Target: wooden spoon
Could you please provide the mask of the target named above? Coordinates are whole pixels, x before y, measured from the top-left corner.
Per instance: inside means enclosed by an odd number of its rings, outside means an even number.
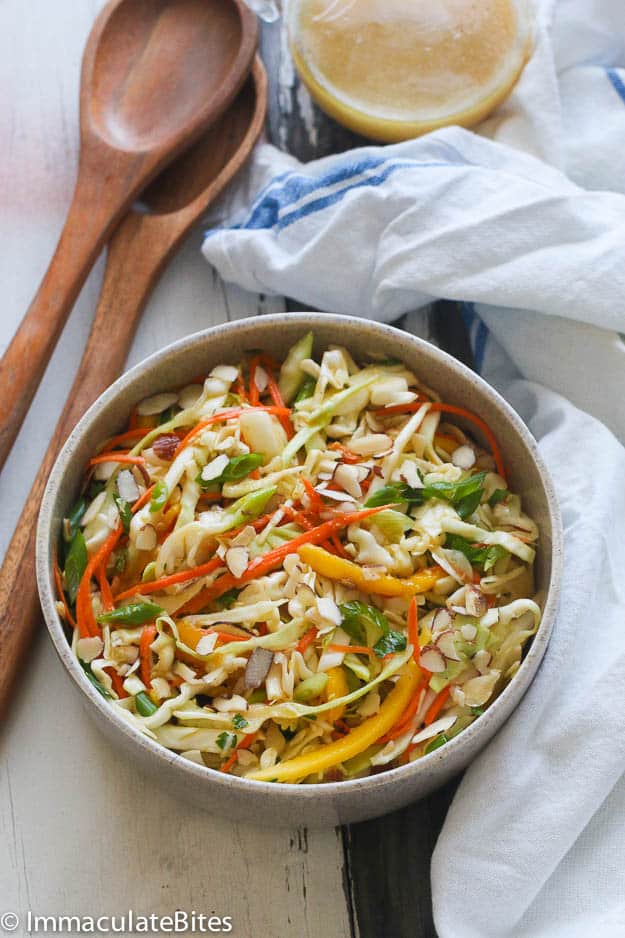
[[[142,199],[153,212],[147,215],[134,208],[122,222],[110,242],[101,295],[86,348],[75,381],[12,538],[0,574],[0,717],[5,710],[13,683],[22,671],[30,648],[34,629],[41,619],[35,575],[35,531],[40,502],[48,475],[64,441],[88,407],[121,372],[141,313],[163,268],[189,230],[221,192],[249,155],[262,129],[267,105],[267,80],[262,64],[256,59],[250,78],[230,108],[190,151],[181,157],[153,183]]]
[[[112,0],[98,16],[87,43],[82,63],[80,105],[80,129],[81,143],[78,176],[71,206],[54,255],[36,296],[0,363],[0,392],[2,423],[0,430],[0,469],[4,464],[69,313],[92,266],[112,230],[138,194],[163,167],[196,140],[232,102],[249,72],[258,39],[257,20],[241,0]]]

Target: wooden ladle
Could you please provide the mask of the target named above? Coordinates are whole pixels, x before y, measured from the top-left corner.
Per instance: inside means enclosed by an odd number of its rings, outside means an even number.
[[[87,43],[82,64],[80,102],[80,154],[78,175],[72,202],[56,251],[39,289],[0,364],[0,394],[2,421],[0,428],[0,469],[6,460],[69,313],[88,274],[112,230],[138,194],[160,170],[202,134],[234,99],[249,71],[259,37],[256,18],[241,0],[111,0],[98,16]]]
[[[162,270],[191,227],[198,221],[248,157],[262,129],[267,105],[267,79],[262,65],[257,58],[247,82],[230,108],[200,140],[155,180],[142,198],[148,214],[134,208],[121,223],[110,242],[100,298],[89,338],[75,381],[8,548],[0,574],[0,717],[5,710],[13,683],[23,669],[35,627],[41,620],[35,574],[35,531],[40,502],[48,475],[63,443],[79,419],[95,399],[121,372],[141,313]]]

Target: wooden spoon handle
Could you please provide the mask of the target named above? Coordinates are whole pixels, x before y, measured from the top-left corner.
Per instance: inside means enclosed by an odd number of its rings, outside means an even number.
[[[0,363],[0,399],[2,403],[2,423],[0,427],[0,470],[8,456],[64,325],[89,272],[125,206],[126,200],[126,178],[123,173],[107,180],[90,168],[88,157],[81,168],[71,206],[54,255],[37,293]]]
[[[110,245],[101,294],[91,331],[78,373],[8,548],[0,574],[0,719],[5,711],[13,684],[21,672],[37,625],[41,619],[35,572],[35,541],[37,517],[44,488],[55,459],[65,440],[85,411],[97,397],[121,372],[141,313],[164,261],[161,244],[153,250],[140,235],[143,220],[141,216],[130,215],[118,230]]]

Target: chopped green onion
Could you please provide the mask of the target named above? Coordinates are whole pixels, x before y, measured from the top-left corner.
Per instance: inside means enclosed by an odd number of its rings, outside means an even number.
[[[81,496],[71,509],[65,520],[63,531],[64,540],[69,543],[79,529],[80,522],[86,511],[88,503],[85,497]]]
[[[157,711],[158,707],[145,692],[140,692],[135,695],[135,702],[136,708],[140,715],[146,717],[150,716]]]
[[[491,495],[488,500],[489,507],[495,507],[499,503],[507,498],[510,494],[509,490],[505,489],[496,489]]]
[[[169,495],[166,483],[162,480],[155,484],[154,489],[153,487],[149,508],[150,513],[155,513],[161,510],[167,502]]]
[[[77,530],[72,539],[66,555],[64,571],[64,576],[65,586],[71,605],[75,603],[78,590],[80,583],[88,563],[88,555],[85,540],[81,530]]]
[[[300,385],[293,402],[294,405],[311,397],[314,393],[316,386],[316,381],[312,376],[307,375]]]
[[[118,511],[125,535],[129,533],[132,516],[131,506],[123,499],[118,495],[113,495]]]
[[[137,626],[153,620],[163,613],[163,608],[153,602],[141,602],[126,605],[98,616],[98,622],[112,623]]]
[[[237,741],[237,737],[235,734],[224,731],[218,735],[216,742],[218,747],[223,750],[227,749],[232,748],[236,745]]]
[[[248,721],[244,718],[242,714],[238,713],[232,718],[232,723],[235,729],[243,729],[248,726]]]

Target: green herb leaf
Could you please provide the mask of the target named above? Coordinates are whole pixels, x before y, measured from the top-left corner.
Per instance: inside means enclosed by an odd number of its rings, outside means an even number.
[[[64,540],[68,543],[72,540],[74,536],[79,529],[80,522],[87,509],[88,503],[85,496],[81,496],[73,506],[65,519],[64,529],[63,527]]]
[[[379,657],[383,657],[388,654],[391,654],[405,650],[407,646],[407,639],[405,634],[394,630],[389,630],[373,647],[374,653]]]
[[[110,693],[100,682],[96,677],[93,672],[90,664],[80,659],[78,659],[81,666],[86,676],[90,682],[101,695],[106,699],[114,699]]]
[[[136,708],[140,715],[146,717],[151,715],[157,711],[158,707],[145,692],[141,692],[134,696]]]
[[[218,736],[216,740],[218,747],[222,750],[233,748],[237,742],[237,738],[235,734],[229,733],[223,730]]]
[[[92,479],[85,493],[88,502],[92,501],[97,495],[105,489],[106,484],[103,480]]]
[[[71,604],[75,604],[77,592],[88,562],[88,555],[84,537],[81,530],[77,530],[72,539],[66,557],[64,571],[65,588]]]
[[[425,754],[432,752],[441,747],[449,741],[448,737],[443,733],[433,739],[426,747],[424,751]]]
[[[163,608],[153,602],[141,602],[126,605],[98,616],[98,622],[112,623],[128,625],[141,625],[153,620],[163,613]]]
[[[232,720],[232,723],[235,729],[243,729],[248,726],[248,721],[240,713],[236,713]]]
[[[316,385],[316,381],[312,376],[307,375],[300,385],[293,402],[295,404],[311,397],[314,393]]]
[[[118,553],[115,562],[114,567],[115,573],[119,574],[123,573],[126,567],[128,556],[128,552],[127,548],[122,548]]]
[[[445,542],[445,547],[453,550],[457,550],[461,552],[465,555],[472,565],[487,573],[494,567],[498,560],[508,556],[508,552],[500,545],[492,545],[488,546],[484,545],[478,546],[458,535],[448,535]]]
[[[495,507],[499,503],[507,498],[510,494],[509,490],[504,488],[502,489],[497,489],[493,492],[488,500],[488,504],[492,507]]]
[[[163,479],[155,484],[152,493],[149,509],[150,513],[155,513],[161,510],[167,502],[169,495],[167,485]]]
[[[420,488],[413,488],[404,484],[391,484],[380,489],[371,496],[365,503],[365,507],[376,507],[387,504],[406,502],[410,505],[421,505],[433,498],[441,499],[449,502],[456,508],[461,518],[465,518],[472,514],[480,503],[483,492],[483,484],[486,473],[482,472],[454,483],[441,481],[427,484]]]
[[[128,502],[123,499],[118,495],[114,494],[114,498],[125,535],[129,533],[132,516],[131,507]]]
[[[387,618],[377,607],[358,601],[352,601],[339,606],[342,617],[341,627],[357,644],[366,644],[371,648],[383,637],[389,633],[389,624]]]
[[[222,594],[222,596],[216,599],[216,605],[221,609],[229,609],[233,605],[241,591],[240,589],[234,588]]]
[[[472,714],[474,714],[477,718],[477,716],[481,716],[485,711],[482,707],[477,706],[475,707],[471,707],[470,709]]]

